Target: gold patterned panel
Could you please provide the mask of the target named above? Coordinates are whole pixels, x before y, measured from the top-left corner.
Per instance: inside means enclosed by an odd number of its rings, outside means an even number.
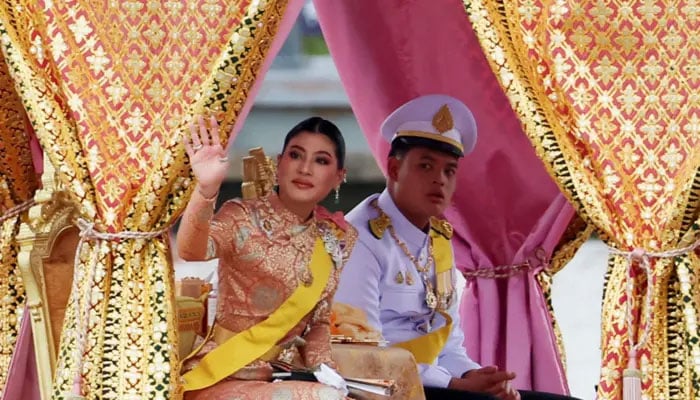
[[[373,346],[345,344],[332,344],[333,358],[337,365],[340,373],[346,377],[375,379],[379,376],[383,379],[394,380],[398,389],[391,398],[411,400],[421,400],[425,398],[421,381],[416,362],[411,353],[403,349],[392,347],[381,348]],[[375,396],[363,393],[365,399],[381,399],[386,397]]]
[[[25,292],[17,264],[17,255],[20,249],[15,239],[18,229],[20,217],[17,217],[0,224],[0,292],[5,300],[0,306],[0,397],[2,395],[18,336],[20,322],[25,301]]]
[[[42,180],[42,188],[36,194],[37,203],[29,212],[29,222],[21,225],[17,239],[21,249],[18,259],[26,289],[27,303],[29,307],[31,318],[36,362],[42,399],[51,397],[52,377],[56,367],[56,357],[66,308],[73,280],[75,250],[78,239],[74,222],[77,215],[77,207],[71,203],[67,194],[59,188],[53,178],[54,170],[50,164],[45,164],[45,170]]]
[[[15,89],[13,80],[10,74],[4,56],[0,53],[0,101],[0,217],[7,210],[31,198],[36,190],[38,182],[34,169],[30,145],[29,122],[21,100]]]
[[[26,216],[26,212],[21,212],[19,216],[9,217],[7,213],[31,199],[37,187],[37,181],[31,155],[27,118],[21,100],[16,91],[3,55],[0,54],[0,124],[0,292],[4,298],[0,305],[0,397],[2,397],[8,370],[19,330],[19,323],[24,305],[25,295],[20,272],[16,262],[19,249],[16,238],[21,220]]]
[[[72,223],[69,227],[60,230],[60,234],[55,235],[55,225],[49,233],[49,238],[54,235],[47,257],[42,261],[46,305],[50,316],[51,334],[51,345],[56,349],[58,348],[71,286],[73,281],[74,261],[75,252],[79,240],[78,231]],[[38,250],[35,245],[34,250]]]
[[[670,258],[662,254],[698,241],[697,214],[700,185],[700,96],[698,21],[698,4],[696,0],[576,1],[504,0],[498,1],[464,0],[473,28],[493,69],[542,161],[585,221],[596,227],[606,244],[629,252],[636,248],[662,256],[651,256],[652,280],[648,283],[639,264],[630,269],[628,258],[618,254],[610,259],[603,309],[603,361],[598,395],[602,400],[621,397],[621,376],[629,358],[630,338],[637,345],[643,392],[651,398],[685,399],[700,396],[700,367],[693,354],[700,354],[700,342],[694,321],[698,316],[695,287],[681,284],[680,291],[668,290],[668,283],[693,280],[693,274],[700,266],[690,253]],[[631,298],[624,293],[629,281],[634,286]],[[653,296],[650,306],[643,302],[648,289]],[[670,352],[669,342],[682,351]],[[628,315],[632,320],[631,331],[627,325]],[[676,313],[668,319],[669,309]],[[686,347],[677,347],[680,339]]]
[[[113,1],[97,4],[89,0],[28,1],[0,1],[0,35],[10,71],[39,139],[71,200],[80,206],[79,214],[90,237],[79,250],[74,285],[66,313],[52,397],[60,399],[78,395],[88,398],[174,398],[179,395],[178,365],[172,269],[166,232],[182,211],[192,190],[190,171],[181,141],[182,133],[193,116],[212,113],[218,116],[224,132],[238,119],[264,62],[288,4],[284,1],[227,2],[222,0],[174,1]],[[108,232],[127,237],[125,233],[140,232],[145,239],[102,240],[96,238]],[[293,15],[302,5],[296,0]]]

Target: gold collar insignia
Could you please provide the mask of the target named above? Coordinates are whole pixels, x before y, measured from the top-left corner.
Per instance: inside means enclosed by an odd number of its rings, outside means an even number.
[[[381,239],[388,226],[392,223],[388,215],[381,211],[380,211],[378,217],[369,220],[369,227],[371,232],[377,239]]]
[[[430,220],[431,229],[435,231],[443,236],[448,240],[452,238],[453,234],[453,227],[448,221],[433,217]]]

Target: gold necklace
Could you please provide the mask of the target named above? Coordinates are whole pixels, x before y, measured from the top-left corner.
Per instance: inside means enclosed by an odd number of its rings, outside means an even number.
[[[310,259],[306,257],[313,252],[313,247],[309,247],[308,239],[305,236],[303,241],[299,244],[299,237],[303,232],[308,232],[312,239],[312,245],[315,244],[315,240],[319,235],[318,227],[315,220],[312,221],[310,226],[290,238],[292,247],[298,251],[297,260],[306,262],[299,262],[296,268],[297,279],[305,286],[307,287],[311,286],[314,278],[310,268]]]
[[[435,265],[434,258],[432,254],[432,239],[428,233],[428,258],[425,265],[420,265],[417,259],[413,256],[404,242],[400,240],[394,228],[390,221],[386,227],[396,244],[398,245],[413,264],[421,277],[425,287],[426,293],[425,299],[426,304],[431,311],[435,310],[437,306],[437,297],[434,286],[431,281],[428,275],[431,267]],[[375,199],[370,204],[381,214],[386,215],[378,205]],[[387,219],[391,220],[387,215]]]
[[[310,254],[312,254],[315,243],[315,238],[319,237],[319,229],[314,215],[309,223],[300,224],[292,223],[291,227],[286,226],[290,224],[289,218],[285,218],[279,211],[275,209],[269,198],[263,197],[259,207],[255,212],[259,227],[265,234],[271,242],[284,246],[290,245],[297,253],[294,257],[295,274],[297,281],[307,287],[311,286],[314,278],[310,268]],[[280,226],[284,227],[284,233],[276,234],[277,230]],[[311,235],[311,239],[307,238]]]

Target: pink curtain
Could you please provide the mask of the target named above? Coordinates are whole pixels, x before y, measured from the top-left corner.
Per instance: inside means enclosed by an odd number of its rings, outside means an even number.
[[[29,310],[25,307],[19,335],[15,348],[9,370],[7,383],[1,400],[39,400],[41,399],[34,353],[32,330]]]
[[[462,161],[459,176],[459,187],[447,216],[456,227],[455,249],[459,270],[471,270],[531,261],[533,269],[507,279],[480,278],[470,281],[463,295],[462,317],[467,349],[471,357],[484,365],[498,365],[519,374],[514,384],[521,389],[532,389],[565,394],[568,388],[545,298],[535,276],[546,264],[574,213],[537,157],[490,69],[472,30],[463,6],[459,0],[382,0],[357,0],[340,2],[333,0],[314,0],[323,32],[356,115],[376,158],[383,169],[388,147],[379,134],[379,127],[386,115],[403,102],[421,94],[444,93],[462,99],[474,112],[479,131],[476,150]]]

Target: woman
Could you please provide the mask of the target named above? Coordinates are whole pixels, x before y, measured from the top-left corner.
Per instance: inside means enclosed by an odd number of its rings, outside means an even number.
[[[318,116],[300,122],[286,136],[282,152],[278,157],[277,176],[278,191],[258,199],[227,201],[214,216],[214,203],[229,166],[225,152],[219,141],[218,126],[212,117],[209,131],[201,118],[198,129],[191,125],[191,141],[186,148],[197,184],[183,217],[177,237],[177,247],[181,258],[190,261],[219,258],[218,304],[213,333],[193,358],[184,363],[183,376],[186,399],[250,399],[273,398],[323,399],[344,398],[340,391],[317,382],[291,381],[271,383],[273,369],[270,362],[282,361],[300,367],[313,368],[321,364],[332,366],[329,328],[330,308],[340,271],[354,244],[358,233],[339,214],[331,215],[317,204],[343,181],[346,171],[344,167],[345,143],[336,125]]]

